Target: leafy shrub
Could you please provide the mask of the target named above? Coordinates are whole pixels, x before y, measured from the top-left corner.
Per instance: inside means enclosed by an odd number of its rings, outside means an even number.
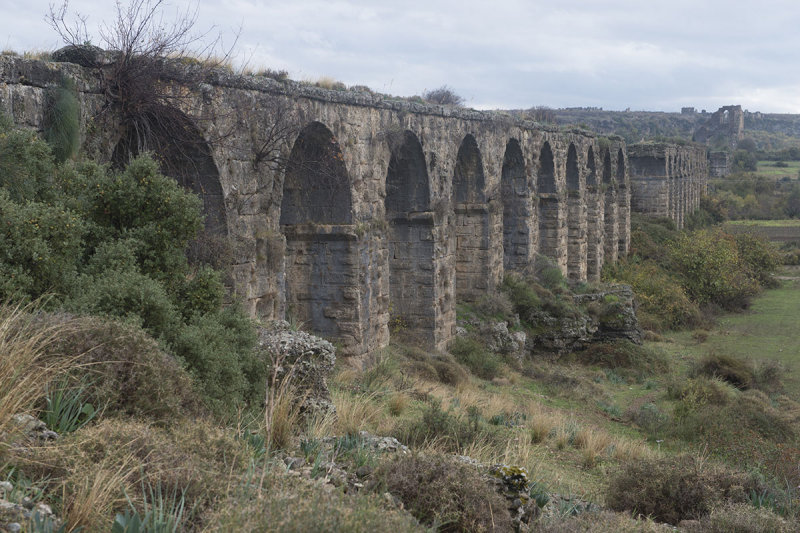
[[[12,200],[8,190],[0,188],[0,248],[3,252],[0,262],[0,295],[3,299],[16,298],[36,298],[48,292],[57,294],[60,300],[72,292],[77,276],[78,260],[82,254],[82,243],[83,223],[76,214],[60,207],[38,202],[18,203]]]
[[[44,201],[52,199],[55,195],[53,189],[55,169],[53,158],[48,145],[37,138],[35,133],[31,131],[11,128],[9,124],[0,119],[0,186],[8,192],[9,199],[15,202],[34,201]]]
[[[681,276],[683,285],[691,299],[699,304],[713,303],[729,310],[743,308],[760,289],[758,281],[753,278],[749,268],[740,255],[735,240],[732,236],[720,231],[703,230],[687,234],[682,234],[669,245],[669,256],[674,267]]]
[[[506,294],[513,306],[514,311],[521,316],[528,316],[535,310],[539,309],[541,305],[541,301],[532,286],[521,275],[512,272],[505,275],[500,289]]]
[[[447,457],[410,455],[401,457],[382,468],[377,474],[384,482],[388,490],[402,501],[406,509],[421,522],[428,526],[438,526],[438,531],[511,531],[512,526],[506,502],[474,468]]]
[[[491,317],[500,320],[505,320],[513,316],[514,312],[514,306],[506,293],[498,291],[492,291],[485,294],[479,299],[475,305],[476,310],[486,317]]]
[[[456,452],[483,437],[490,437],[488,429],[481,419],[479,410],[473,408],[468,413],[466,420],[456,414],[451,410],[446,411],[442,409],[440,400],[433,398],[424,408],[421,417],[410,421],[396,430],[396,437],[411,446],[421,446],[427,443],[436,442],[438,446]]]
[[[450,342],[449,350],[459,363],[463,364],[475,375],[484,379],[490,380],[497,376],[500,370],[501,362],[498,356],[488,350],[477,340],[473,338],[460,336],[455,338]]]
[[[741,503],[746,501],[751,490],[756,490],[760,487],[757,481],[742,474],[713,466],[699,459],[687,455],[662,459],[630,461],[620,471],[611,477],[606,495],[606,501],[611,510],[632,512],[639,516],[647,516],[656,520],[676,525],[682,520],[697,520],[708,514],[715,505],[725,502]]]

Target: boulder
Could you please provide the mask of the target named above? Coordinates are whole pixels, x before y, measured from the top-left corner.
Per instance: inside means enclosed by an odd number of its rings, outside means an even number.
[[[275,383],[279,383],[288,378],[297,392],[303,414],[331,414],[336,412],[327,383],[327,378],[334,366],[336,359],[334,346],[330,342],[305,332],[292,330],[286,321],[276,321],[265,327],[259,328],[259,351],[272,368],[270,375],[275,377]]]
[[[592,319],[597,323],[592,340],[603,342],[618,339],[626,339],[636,344],[642,344],[643,336],[636,314],[636,305],[633,291],[630,285],[614,284],[606,287],[602,290],[593,293],[574,295],[575,304],[588,307],[593,304],[596,311]]]

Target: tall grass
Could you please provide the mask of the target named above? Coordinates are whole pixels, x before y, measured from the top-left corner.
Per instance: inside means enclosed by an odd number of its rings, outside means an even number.
[[[17,428],[14,419],[14,415],[31,412],[36,402],[44,396],[46,388],[53,379],[64,373],[74,360],[70,359],[63,360],[45,359],[43,354],[45,347],[53,341],[58,334],[73,326],[69,323],[50,326],[38,323],[35,312],[37,304],[15,305],[6,302],[0,306],[0,460],[2,460],[4,448],[12,439]]]

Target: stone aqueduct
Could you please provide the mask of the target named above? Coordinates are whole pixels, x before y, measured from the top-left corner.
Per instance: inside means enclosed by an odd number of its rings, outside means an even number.
[[[226,234],[234,244],[233,284],[253,315],[280,319],[288,312],[316,332],[339,342],[346,354],[364,354],[389,342],[390,320],[421,343],[443,349],[455,329],[455,302],[474,300],[497,287],[505,271],[525,269],[539,253],[552,259],[571,280],[596,280],[603,265],[629,252],[631,208],[672,218],[678,223],[697,206],[708,174],[704,149],[687,146],[649,145],[627,148],[620,138],[601,139],[583,130],[560,131],[556,128],[517,121],[501,114],[423,105],[364,92],[334,91],[297,83],[221,74],[195,90],[184,89],[182,105],[187,116],[195,117],[197,144],[189,152],[194,170],[180,181],[203,196],[209,231]],[[96,72],[70,63],[47,63],[3,56],[0,60],[0,109],[20,125],[42,129],[49,88],[66,76],[76,81],[82,105],[83,146],[109,161],[124,133],[104,109]],[[259,162],[276,119],[296,126],[276,147],[280,166]]]

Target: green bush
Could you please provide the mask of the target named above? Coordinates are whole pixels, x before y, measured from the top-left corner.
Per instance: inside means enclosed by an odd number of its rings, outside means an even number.
[[[34,201],[43,201],[53,199],[56,195],[53,189],[55,170],[53,158],[48,145],[37,138],[34,132],[30,131],[11,128],[9,124],[3,125],[0,121],[0,187],[6,190],[10,199],[15,202]]]
[[[485,348],[479,341],[473,338],[458,336],[453,339],[449,346],[449,351],[456,359],[460,363],[464,365],[475,375],[486,380],[490,380],[497,376],[500,370],[501,365],[501,361],[499,357]]]
[[[7,120],[0,123],[0,248],[0,298],[30,299],[49,294],[49,308],[63,307],[78,312],[121,318],[139,325],[180,358],[200,381],[200,388],[216,408],[232,410],[244,401],[258,402],[267,370],[253,361],[254,327],[240,311],[221,311],[225,292],[221,273],[200,262],[190,267],[184,252],[203,225],[200,198],[181,188],[175,180],[161,175],[156,162],[146,156],[136,158],[121,172],[91,163],[55,165],[49,146],[32,134],[10,128]],[[70,105],[66,96],[54,101],[53,110]]]
[[[436,527],[438,531],[456,532],[511,531],[512,525],[506,502],[482,476],[472,467],[458,462],[449,457],[409,455],[401,457],[382,468],[377,474],[382,479],[390,493],[399,498],[406,509],[424,525]]]
[[[7,189],[0,189],[0,287],[0,295],[3,299],[14,298],[37,298],[47,293],[56,294],[60,300],[71,293],[77,278],[78,262],[82,254],[82,243],[83,223],[76,214],[60,207],[32,201],[21,203],[13,202]]]
[[[201,316],[194,321],[179,328],[176,336],[170,344],[175,354],[186,363],[188,369],[200,382],[204,396],[211,401],[211,405],[217,412],[232,412],[230,402],[245,402],[256,405],[263,400],[267,374],[267,362],[258,358],[254,350],[256,339],[255,330],[251,321],[235,308],[229,308]]]
[[[106,415],[143,416],[157,420],[173,420],[177,417],[195,415],[200,412],[200,384],[195,385],[186,370],[154,340],[138,327],[109,319],[94,317],[75,317],[62,313],[42,315],[39,322],[43,328],[59,326],[60,335],[46,348],[48,357],[75,358],[81,369],[80,375],[72,376],[74,382],[79,382],[86,377],[88,399]]]
[[[750,276],[747,264],[742,260],[733,237],[718,230],[702,230],[687,234],[682,234],[669,244],[669,256],[674,267],[681,277],[683,285],[691,299],[699,304],[713,303],[725,309],[734,310],[746,306],[751,297],[758,293],[760,286],[758,282]]]

